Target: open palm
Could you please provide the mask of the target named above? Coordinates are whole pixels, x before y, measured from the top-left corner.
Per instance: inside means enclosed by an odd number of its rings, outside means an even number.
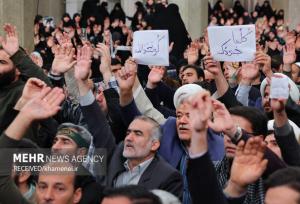
[[[73,58],[75,51],[75,49],[73,48],[68,47],[58,46],[55,52],[55,57],[52,64],[52,70],[53,72],[58,74],[62,74],[66,72],[72,68],[76,62]]]
[[[246,144],[243,140],[239,143],[236,151],[236,155],[233,162],[231,169],[231,174],[230,179],[239,185],[244,187],[254,182],[261,177],[267,166],[267,161],[264,157],[264,153],[266,148],[266,145],[261,137],[253,137],[248,140]]]
[[[39,95],[29,101],[21,110],[22,113],[27,114],[29,118],[33,120],[37,120],[46,119],[53,116],[54,115],[59,111],[61,102],[63,101],[65,96],[64,95],[62,89],[58,88],[51,89],[50,87],[45,87],[40,93]]]
[[[16,31],[16,27],[11,25],[12,24],[5,24],[4,26],[4,30],[6,33],[6,39],[0,38],[0,42],[2,45],[2,46],[6,53],[7,53],[11,56],[15,54],[18,51],[19,47],[19,43],[18,36]]]
[[[92,51],[90,47],[86,46],[84,46],[84,47],[79,50],[78,49],[77,58],[77,63],[75,66],[75,70],[74,75],[77,80],[81,80],[83,81],[88,79],[91,67],[91,59]]]

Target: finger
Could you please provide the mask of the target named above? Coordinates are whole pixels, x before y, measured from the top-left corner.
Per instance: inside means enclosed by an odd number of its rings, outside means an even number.
[[[37,97],[37,98],[42,99],[51,91],[51,88],[49,87],[44,87],[40,93]]]
[[[236,156],[239,156],[243,154],[243,151],[245,147],[245,143],[242,139],[238,144],[236,150]]]
[[[43,81],[39,79],[35,78],[30,78],[28,82],[29,83],[30,83],[37,86],[41,87],[46,86],[46,83]]]
[[[52,102],[55,101],[57,94],[63,93],[61,92],[63,91],[59,88],[56,87],[52,89],[43,99],[45,101],[49,104],[50,104],[54,103]]]
[[[58,106],[64,101],[65,97],[66,96],[62,93],[59,93],[55,95],[55,100],[52,101],[51,106],[54,107]]]
[[[258,149],[257,154],[258,158],[262,158],[260,159],[264,158],[265,152],[267,147],[266,143],[262,140],[261,140],[257,149]]]
[[[79,48],[77,51],[77,61],[80,61],[81,60],[81,56],[82,48]]]
[[[252,137],[248,139],[245,146],[243,153],[246,155],[249,155],[251,153],[252,145],[253,141],[254,143],[254,138]]]
[[[77,62],[75,59],[74,61],[73,61],[68,65],[69,69],[68,70],[75,66]]]

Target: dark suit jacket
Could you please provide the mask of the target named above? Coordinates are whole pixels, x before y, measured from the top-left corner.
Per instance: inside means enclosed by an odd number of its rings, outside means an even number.
[[[167,191],[171,193],[180,198],[182,197],[183,189],[183,182],[181,174],[174,168],[170,165],[160,156],[156,155],[150,164],[144,172],[139,180],[138,185],[142,186],[148,189],[159,189]],[[108,185],[113,188],[114,181],[118,175],[126,170],[123,164],[127,160],[122,155],[124,145],[122,141],[116,148],[112,157],[108,170]]]

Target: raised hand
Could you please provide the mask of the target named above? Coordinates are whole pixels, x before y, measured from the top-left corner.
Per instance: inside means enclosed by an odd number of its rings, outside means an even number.
[[[127,61],[126,59],[125,65],[117,74],[116,78],[121,92],[131,92],[136,78],[137,70],[137,65],[135,61],[131,58],[130,57]]]
[[[67,35],[69,34],[63,33],[58,40],[59,45],[63,46],[64,47],[73,47],[73,45],[71,41],[71,38]]]
[[[101,63],[99,68],[101,73],[103,74],[107,73],[111,73],[111,58],[110,51],[108,46],[102,43],[98,43],[100,44],[97,44],[96,50],[100,53],[101,59]]]
[[[164,67],[156,66],[152,66],[150,67],[151,71],[149,72],[147,84],[147,88],[148,88],[152,89],[156,87],[156,84],[160,82],[162,80],[164,73],[165,69]]]
[[[21,110],[26,103],[32,99],[38,96],[42,90],[42,89],[46,87],[46,83],[40,80],[41,79],[34,78],[30,78],[26,83],[23,90],[22,95],[16,104],[14,108],[17,110]]]
[[[71,47],[57,45],[55,52],[55,57],[53,61],[52,66],[51,73],[55,75],[59,75],[63,74],[69,70],[76,64],[76,60],[74,60],[75,49]]]
[[[215,76],[215,77],[221,74],[222,74],[221,66],[219,62],[214,60],[212,56],[211,56],[209,52],[208,55],[203,58],[204,62],[204,65],[205,69]]]
[[[173,49],[174,45],[174,42],[171,42],[169,46],[169,53],[171,53]]]
[[[188,64],[195,64],[197,61],[199,57],[199,51],[195,46],[193,47],[188,48],[187,52],[187,56]]]
[[[295,44],[296,43],[292,43],[290,44],[286,44],[283,49],[283,54],[284,52],[283,59],[284,64],[291,64],[295,62],[296,60]]]
[[[88,79],[91,69],[91,62],[92,51],[91,47],[85,45],[80,49],[78,49],[77,54],[77,62],[75,66],[75,70],[74,75],[77,80],[81,81],[85,81]]]
[[[222,132],[230,136],[234,135],[236,130],[236,127],[232,119],[230,114],[223,103],[219,102],[218,100],[212,99],[211,98],[212,102],[213,111],[212,109],[213,117],[213,121],[211,120],[208,121],[208,126],[212,129],[217,132]]]
[[[202,91],[197,94],[189,99],[189,112],[190,122],[192,129],[192,135],[189,147],[188,149],[190,154],[192,155],[201,153],[205,153],[208,149],[207,140],[207,135],[208,121],[210,120],[212,108],[211,98],[209,92],[205,91]]]
[[[265,143],[261,137],[250,137],[246,143],[242,141],[238,144],[235,157],[231,168],[231,172],[229,181],[229,185],[234,185],[241,189],[246,189],[248,185],[255,182],[261,177],[267,166],[268,160],[264,159],[264,155],[266,147]]]
[[[273,73],[271,69],[271,57],[263,52],[261,51],[259,51],[255,53],[255,63],[261,66],[262,68],[263,73],[268,77],[271,77]]]
[[[35,97],[30,100],[26,104],[21,110],[21,114],[26,115],[28,120],[32,121],[37,120],[46,119],[53,116],[59,111],[61,102],[63,101],[65,96],[64,97],[63,90],[57,87],[53,89],[49,87],[44,87],[40,93]]]
[[[37,65],[40,67],[44,66],[43,65],[43,61],[42,57],[40,57],[33,53],[31,53],[30,56],[31,60]]]
[[[212,100],[208,91],[201,91],[201,92],[192,97],[189,101],[189,105],[190,121],[191,127],[197,132],[206,131],[208,127],[210,118],[212,113]]]
[[[6,34],[5,40],[3,37],[0,37],[0,43],[2,46],[5,52],[11,56],[15,54],[19,49],[19,43],[18,36],[16,31],[16,27],[10,24],[5,24],[4,27],[3,27]]]
[[[249,85],[259,76],[259,67],[254,64],[255,63],[243,63],[241,68],[240,73],[242,79],[241,83],[243,83]]]
[[[22,95],[21,97],[25,100],[29,101],[30,100],[38,96],[42,89],[46,87],[46,83],[43,81],[37,78],[30,78],[26,83],[23,90]]]

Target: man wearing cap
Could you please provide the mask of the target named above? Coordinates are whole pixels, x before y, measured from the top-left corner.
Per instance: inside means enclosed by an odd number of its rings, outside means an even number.
[[[188,84],[179,88],[174,95],[174,104],[176,111],[177,118],[169,117],[162,126],[163,134],[159,151],[159,153],[167,162],[180,171],[184,178],[184,186],[183,203],[191,203],[191,199],[188,190],[186,175],[186,165],[188,157],[187,148],[189,145],[191,136],[191,132],[189,120],[189,110],[185,100],[202,90],[201,86],[194,84]],[[126,121],[132,121],[136,115],[140,115],[139,111],[137,108],[133,99],[132,89],[136,74],[136,63],[131,60],[127,67],[121,69],[121,73],[125,73],[126,77],[117,76],[118,83],[120,87],[120,104],[122,108],[123,116]],[[224,149],[223,138],[216,135],[209,128],[208,133],[209,153],[213,161],[221,159],[224,155]]]
[[[57,134],[56,135],[53,141],[53,144],[51,149],[53,154],[54,153],[64,154],[79,155],[86,155],[90,145],[92,139],[92,135],[83,126],[75,125],[71,123],[62,123],[58,128]]]

